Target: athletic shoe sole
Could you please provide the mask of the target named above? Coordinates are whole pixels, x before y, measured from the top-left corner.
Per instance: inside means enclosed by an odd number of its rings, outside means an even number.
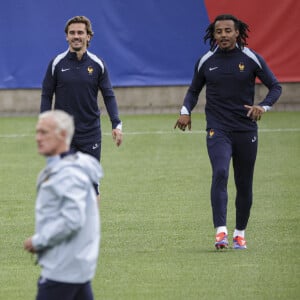
[[[228,247],[228,236],[224,234],[224,237],[223,235],[222,240],[218,241],[215,242],[215,246],[217,250],[223,249],[227,249]],[[216,240],[218,240],[218,236],[216,236]]]

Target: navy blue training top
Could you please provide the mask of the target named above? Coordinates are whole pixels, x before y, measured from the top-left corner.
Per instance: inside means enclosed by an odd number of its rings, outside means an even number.
[[[103,61],[93,54],[87,51],[79,61],[75,52],[71,52],[68,50],[58,55],[50,62],[43,81],[40,112],[44,112],[52,108],[53,95],[55,94],[55,101],[54,108],[66,111],[74,117],[75,125],[75,131],[74,138],[85,139],[100,134],[100,111],[97,99],[99,88],[102,94],[106,108],[112,124],[112,128],[116,128],[121,122],[118,115],[118,109],[116,99],[112,88],[107,69]]]
[[[254,105],[255,81],[257,76],[261,81],[269,90],[263,101],[258,104],[261,106],[272,106],[277,101],[281,94],[281,87],[262,57],[253,51],[246,47],[241,49],[237,47],[232,50],[224,51],[217,47],[215,50],[208,52],[198,60],[195,67],[193,79],[185,97],[183,104],[190,114],[198,101],[199,95],[204,85],[206,85],[206,100],[205,111],[206,115],[207,129],[213,128],[228,131],[241,131],[256,130],[257,126],[256,122],[252,121],[247,115],[248,110],[243,105]]]

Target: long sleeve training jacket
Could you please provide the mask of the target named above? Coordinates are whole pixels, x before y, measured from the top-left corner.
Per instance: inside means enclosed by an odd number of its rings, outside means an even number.
[[[107,69],[103,61],[93,54],[87,51],[83,56],[81,60],[78,60],[75,52],[70,52],[69,50],[58,55],[50,62],[43,81],[41,103],[40,111],[43,112],[52,108],[53,95],[55,94],[55,99],[54,108],[66,111],[74,117],[75,125],[75,133],[74,138],[87,138],[99,134],[100,126],[100,112],[97,99],[99,88],[102,94],[106,108],[110,117],[112,128],[116,128],[121,122],[118,115],[118,111],[116,99],[112,88]]]
[[[102,169],[99,163],[96,159],[89,155],[78,152],[77,153],[68,155],[62,158],[60,156],[52,157],[46,168],[40,173],[37,183],[37,196],[35,212],[36,216],[35,233],[32,239],[32,243],[38,254],[38,261],[42,269],[41,275],[48,279],[61,282],[74,283],[84,283],[89,281],[93,278],[96,269],[99,250],[100,236],[100,220],[96,195],[94,184],[98,184],[100,179],[103,175]]]
[[[276,78],[268,67],[263,58],[252,50],[246,47],[242,49],[237,47],[229,51],[224,51],[217,47],[214,51],[210,51],[198,60],[195,67],[193,79],[185,97],[183,105],[190,114],[197,103],[199,95],[205,84],[206,86],[206,102],[205,109],[207,125],[207,129],[212,128],[228,131],[241,131],[256,130],[257,124],[247,117],[247,110],[244,105],[254,105],[255,82],[258,77],[261,81],[269,90],[266,96],[258,105],[271,107],[277,101],[281,94],[281,87]]]

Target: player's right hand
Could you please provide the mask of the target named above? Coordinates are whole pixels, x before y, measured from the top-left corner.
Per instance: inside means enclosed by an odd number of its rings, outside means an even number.
[[[32,253],[36,253],[36,251],[33,245],[32,241],[32,237],[30,237],[25,240],[23,246],[24,244],[24,249],[29,252]]]
[[[187,126],[190,131],[191,129],[191,119],[190,115],[180,115],[179,119],[177,121],[174,126],[174,129],[176,129],[176,127],[177,127],[183,131],[185,131],[185,130]]]

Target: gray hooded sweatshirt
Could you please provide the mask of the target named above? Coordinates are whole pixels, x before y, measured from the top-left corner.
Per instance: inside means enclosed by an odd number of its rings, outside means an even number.
[[[38,262],[42,269],[41,276],[48,279],[61,282],[72,283],[84,283],[90,281],[94,276],[96,269],[100,244],[100,219],[96,193],[94,185],[99,184],[99,180],[103,177],[103,172],[101,166],[97,160],[89,155],[78,152],[77,153],[68,155],[62,158],[59,156],[48,159],[48,163],[45,169],[41,171],[37,181],[36,220],[35,233],[32,240],[33,245],[38,254]]]

